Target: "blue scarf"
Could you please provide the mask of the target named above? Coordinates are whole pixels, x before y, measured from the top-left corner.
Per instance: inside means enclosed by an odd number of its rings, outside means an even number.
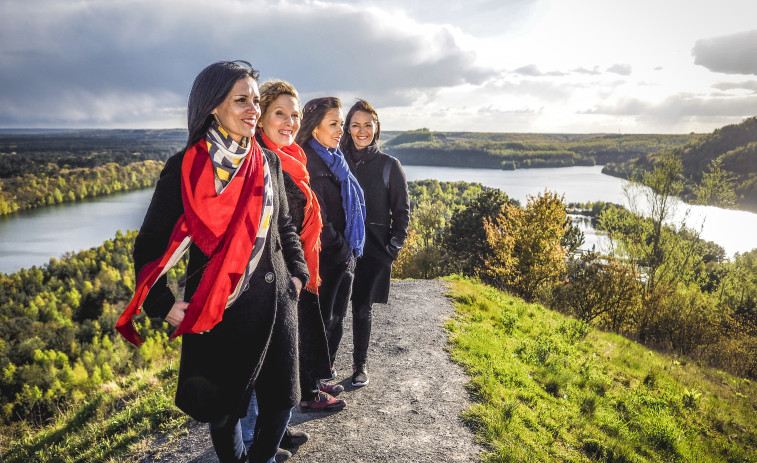
[[[342,205],[345,213],[346,223],[344,235],[357,257],[362,255],[365,242],[365,222],[366,209],[363,191],[354,175],[350,171],[348,165],[342,153],[338,148],[332,149],[326,148],[314,138],[310,138],[309,144],[325,163],[331,172],[341,184]]]

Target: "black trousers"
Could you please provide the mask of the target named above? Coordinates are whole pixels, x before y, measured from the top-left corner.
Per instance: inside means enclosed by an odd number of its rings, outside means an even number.
[[[321,268],[321,285],[319,289],[319,301],[327,336],[331,365],[333,366],[338,348],[343,334],[343,322],[350,299],[354,277],[355,261],[353,256],[348,262],[339,264],[329,268]]]
[[[358,365],[366,364],[372,324],[372,306],[373,302],[386,303],[388,298],[391,270],[391,261],[370,255],[363,255],[357,262],[352,292],[353,336],[353,364]]]

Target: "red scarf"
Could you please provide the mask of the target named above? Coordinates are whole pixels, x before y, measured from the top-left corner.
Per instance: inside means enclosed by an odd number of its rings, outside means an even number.
[[[185,333],[198,333],[211,329],[221,320],[230,296],[245,273],[253,248],[263,210],[264,174],[263,156],[259,145],[253,139],[251,151],[239,167],[235,177],[220,194],[216,193],[214,168],[208,151],[207,142],[203,139],[185,152],[181,170],[181,185],[184,213],[175,224],[165,253],[158,259],[145,265],[139,273],[134,297],[124,310],[116,325],[116,329],[128,340],[136,345],[141,345],[143,340],[136,330],[132,318],[138,313],[150,289],[160,277],[170,269],[189,246],[191,239],[210,260],[204,270],[198,287],[187,307],[183,321],[173,334],[172,338]]]
[[[309,183],[310,178],[306,167],[307,161],[306,155],[300,146],[295,143],[281,148],[277,147],[263,131],[259,130],[258,132],[265,146],[279,156],[282,164],[282,170],[290,175],[293,180],[303,193],[306,199],[302,229],[300,233],[304,256],[311,276],[306,288],[317,295],[321,280],[319,274],[319,256],[321,248],[320,236],[323,225],[318,200]]]

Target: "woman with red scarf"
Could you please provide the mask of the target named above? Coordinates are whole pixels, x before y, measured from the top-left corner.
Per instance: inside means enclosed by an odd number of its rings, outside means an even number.
[[[210,434],[220,462],[273,462],[293,406],[300,400],[297,384],[297,300],[300,289],[309,282],[309,274],[299,237],[290,216],[279,156],[260,147],[253,137],[260,112],[257,73],[247,61],[215,62],[196,77],[188,100],[188,142],[186,148],[167,160],[133,249],[137,285],[134,297],[115,326],[127,339],[138,345],[142,341],[131,320],[143,307],[148,316],[161,318],[177,328],[172,337],[182,335],[182,350],[175,404],[197,421],[210,423]],[[255,429],[255,442],[247,454],[242,439],[239,419],[245,416],[253,391],[258,398],[259,414]],[[177,300],[166,284],[166,272],[189,250],[184,295]]]

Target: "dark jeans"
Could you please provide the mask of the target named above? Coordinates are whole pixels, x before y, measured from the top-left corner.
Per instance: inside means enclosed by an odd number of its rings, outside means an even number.
[[[352,313],[353,315],[353,361],[354,365],[362,365],[366,363],[371,331],[372,319],[372,308],[370,303],[357,303],[353,301]]]
[[[240,421],[236,418],[227,418],[210,423],[210,434],[219,462],[224,463],[230,462],[239,463],[248,461],[252,463],[274,463],[276,453],[291,415],[291,409],[279,410],[271,410],[262,403],[258,403],[259,411],[255,424],[253,443],[250,449],[249,456],[245,448]]]
[[[330,355],[331,365],[333,366],[336,357],[336,353],[343,334],[343,320],[345,316],[351,295],[352,285],[354,277],[355,260],[352,256],[349,262],[326,269],[322,269],[321,273],[322,283],[319,289],[319,300],[324,322]]]

